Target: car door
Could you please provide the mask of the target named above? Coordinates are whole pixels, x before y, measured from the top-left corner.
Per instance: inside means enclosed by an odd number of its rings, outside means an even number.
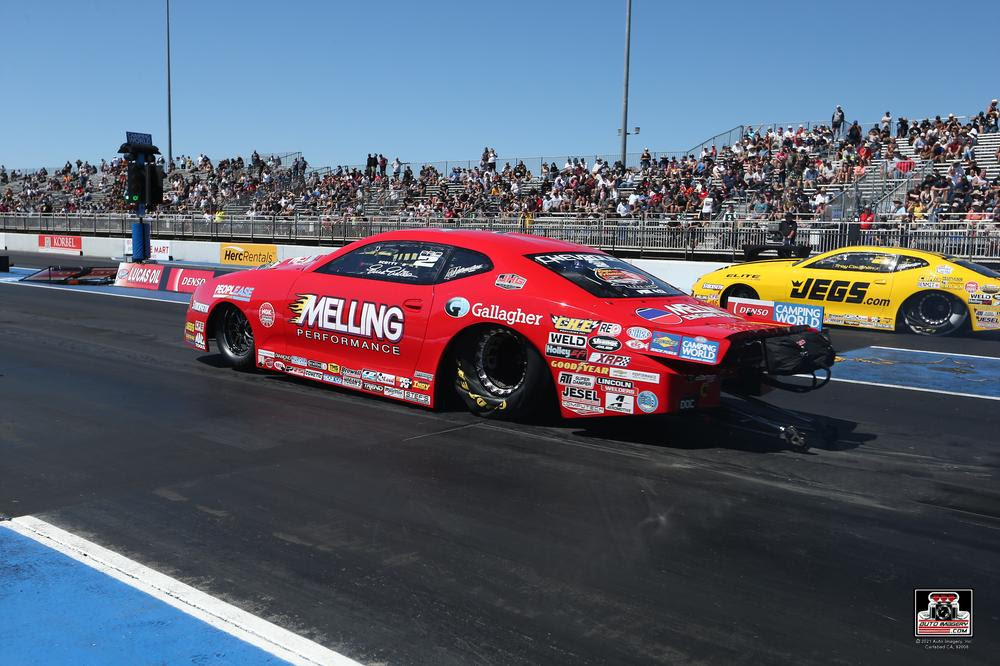
[[[290,292],[286,333],[288,354],[295,360],[317,361],[345,368],[345,383],[357,388],[357,379],[369,390],[379,390],[378,385],[395,385],[397,377],[410,377],[421,351],[433,297],[433,286],[447,259],[448,248],[435,244],[412,241],[387,241],[368,244],[303,274],[295,281]]]
[[[892,298],[893,270],[898,257],[893,253],[870,250],[850,250],[833,253],[798,265],[790,277],[789,300],[793,302],[804,302],[825,307],[824,320],[828,323],[880,328],[886,319],[894,318]]]

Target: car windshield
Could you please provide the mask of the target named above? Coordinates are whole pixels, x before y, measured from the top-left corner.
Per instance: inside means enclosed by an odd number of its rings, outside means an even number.
[[[989,278],[1000,279],[1000,272],[979,264],[966,260],[954,257],[946,257],[947,260],[955,264]]]
[[[671,285],[620,259],[599,253],[553,253],[529,255],[532,260],[584,289],[589,293],[600,298],[639,298],[655,296],[668,296],[683,295],[682,291]]]

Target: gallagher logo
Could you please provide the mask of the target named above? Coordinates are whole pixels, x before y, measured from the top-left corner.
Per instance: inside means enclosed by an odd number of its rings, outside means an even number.
[[[445,312],[450,316],[454,318],[461,318],[468,314],[470,310],[470,305],[468,300],[462,297],[453,297],[446,302],[445,307]]]

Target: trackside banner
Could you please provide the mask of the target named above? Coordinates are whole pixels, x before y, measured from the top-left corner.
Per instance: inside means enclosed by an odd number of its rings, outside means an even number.
[[[727,302],[727,309],[732,313],[753,321],[770,322],[777,322],[794,325],[805,325],[819,330],[823,329],[824,307],[820,306],[763,300],[736,298],[730,298]]]
[[[257,266],[278,261],[278,250],[277,245],[268,244],[236,243],[222,243],[220,247],[220,263],[230,265]]]
[[[38,234],[38,251],[42,252],[81,255],[83,248],[82,237],[78,236],[43,234]]]
[[[171,258],[171,246],[169,240],[152,239],[150,245],[150,255],[148,259],[169,261]],[[130,258],[132,255],[133,247],[131,237],[124,240],[124,258]]]
[[[219,275],[231,272],[196,269],[169,267],[156,264],[139,264],[127,262],[123,262],[119,264],[114,286],[184,293],[192,293],[201,285]]]

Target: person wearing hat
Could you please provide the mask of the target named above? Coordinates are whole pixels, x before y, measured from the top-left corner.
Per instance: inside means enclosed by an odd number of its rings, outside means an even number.
[[[831,123],[834,135],[835,138],[839,138],[845,119],[845,113],[840,105],[837,105],[832,117]]]

